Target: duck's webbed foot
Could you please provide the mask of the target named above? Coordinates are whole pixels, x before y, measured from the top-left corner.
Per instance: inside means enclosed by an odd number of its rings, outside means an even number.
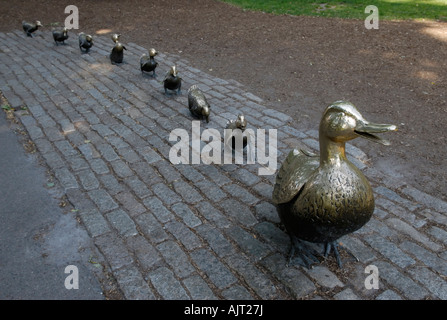
[[[318,252],[306,245],[301,240],[294,236],[290,236],[291,240],[291,248],[287,265],[288,266],[292,264],[292,260],[296,254],[301,262],[297,264],[299,264],[307,268],[307,269],[311,269],[315,263],[321,262],[317,258]]]
[[[339,267],[340,268],[342,268],[342,263],[339,251],[338,249],[340,248],[342,249],[350,255],[358,262],[359,260],[349,249],[344,246],[339,242],[335,241],[331,241],[333,242],[326,242],[325,245],[325,249],[324,256],[326,259],[329,253],[330,253],[331,249],[333,249],[336,260]]]

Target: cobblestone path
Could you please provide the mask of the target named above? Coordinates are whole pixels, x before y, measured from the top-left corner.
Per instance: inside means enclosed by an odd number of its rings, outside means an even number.
[[[187,107],[187,88],[196,83],[204,91],[212,107],[210,122],[201,121],[201,130],[212,128],[222,133],[226,122],[241,112],[246,115],[249,128],[277,129],[278,168],[288,151],[298,145],[312,151],[318,149],[317,130],[301,131],[288,115],[268,108],[262,100],[235,81],[217,78],[192,66],[179,56],[161,53],[156,57],[159,63],[157,79],[142,75],[139,69],[139,58],[147,49],[121,39],[127,48],[122,66],[111,65],[108,56],[113,44],[109,35],[95,36],[93,49],[87,54],[81,54],[77,44],[77,36],[71,33],[66,45],[55,46],[50,32],[37,32],[35,38],[27,38],[21,31],[0,34],[0,89],[48,167],[82,225],[86,228],[101,255],[105,270],[112,274],[124,299],[441,299],[447,299],[447,204],[406,184],[375,170],[364,151],[352,146],[347,149],[348,156],[365,174],[373,185],[376,198],[376,211],[371,221],[357,232],[341,239],[359,258],[360,262],[348,262],[342,271],[335,268],[334,257],[310,270],[285,264],[290,243],[271,202],[271,196],[275,175],[258,176],[259,164],[192,165],[172,165],[168,153],[175,142],[169,142],[170,131],[180,127],[190,133],[193,119]],[[175,63],[183,80],[183,95],[165,96],[161,81],[168,68]],[[370,274],[364,271],[368,265],[377,266],[379,289],[367,289],[364,282]]]

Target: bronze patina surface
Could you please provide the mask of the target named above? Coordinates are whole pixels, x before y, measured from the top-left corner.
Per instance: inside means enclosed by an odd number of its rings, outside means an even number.
[[[201,119],[205,119],[208,124],[211,108],[204,94],[197,85],[192,85],[188,90],[188,106],[190,111],[192,115]]]
[[[325,111],[320,122],[319,133],[320,155],[311,154],[302,150],[295,149],[290,152],[279,170],[273,192],[273,200],[277,206],[278,213],[290,236],[295,244],[297,239],[311,242],[322,243],[326,244],[326,256],[333,247],[340,268],[341,264],[337,248],[339,244],[335,241],[342,236],[356,231],[369,221],[374,211],[374,197],[372,189],[368,181],[359,169],[347,159],[345,152],[345,143],[358,137],[362,137],[386,145],[390,143],[378,137],[374,134],[397,130],[396,126],[392,125],[371,123],[364,119],[355,107],[348,102],[338,101],[328,107]],[[293,245],[291,248],[300,250]]]
[[[83,32],[82,31],[79,35],[79,47],[82,53],[83,52],[89,52],[90,49],[93,45],[93,40],[92,36]]]
[[[231,145],[232,149],[235,149],[236,145],[236,138],[241,139],[242,139],[242,148],[246,148],[248,140],[247,136],[243,134],[247,126],[247,121],[244,115],[240,113],[237,117],[237,119],[229,121],[226,126],[226,129],[230,129],[233,130],[238,129],[241,131],[234,131],[233,134],[231,138]],[[240,134],[243,137],[239,137]]]
[[[120,39],[121,34],[120,34],[114,33],[116,34],[112,34],[111,39],[112,37],[112,41],[115,43],[118,43],[119,41],[119,37]]]
[[[153,48],[152,47],[149,51],[149,55],[147,54],[143,54],[140,59],[140,68],[142,72],[142,73],[147,72],[152,72],[152,76],[156,78],[156,74],[155,70],[158,65],[154,57],[159,53]]]
[[[62,30],[55,30],[52,32],[54,41],[55,41],[56,45],[58,45],[61,41],[64,45],[65,44],[65,40],[69,39],[68,38],[68,30],[65,26]]]
[[[112,64],[119,64],[123,62],[124,56],[124,50],[127,50],[125,46],[119,42],[117,42],[114,47],[113,47],[110,55],[110,59]]]
[[[29,37],[33,37],[32,34],[34,32],[40,27],[44,27],[43,26],[40,21],[30,22],[22,21],[22,25],[23,29]]]
[[[163,81],[164,86],[165,94],[169,94],[167,90],[177,90],[177,94],[181,94],[181,88],[182,80],[178,73],[176,66],[172,66],[168,72],[167,72]]]

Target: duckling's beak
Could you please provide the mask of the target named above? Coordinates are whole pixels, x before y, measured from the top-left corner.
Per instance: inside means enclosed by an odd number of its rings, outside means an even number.
[[[372,141],[380,143],[384,145],[390,145],[390,142],[375,135],[377,133],[382,133],[392,131],[397,131],[397,126],[388,124],[380,124],[370,123],[366,121],[357,121],[357,124],[354,130],[355,133],[362,137]]]

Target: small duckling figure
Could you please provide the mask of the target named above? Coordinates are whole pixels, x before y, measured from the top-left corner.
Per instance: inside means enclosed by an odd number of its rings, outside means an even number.
[[[114,34],[111,36],[112,40],[114,43],[118,43],[119,41],[119,36],[120,38],[121,34],[114,33],[116,34]]]
[[[172,66],[168,72],[167,73],[163,81],[164,85],[165,94],[168,95],[168,89],[171,90],[177,90],[177,94],[181,94],[181,88],[182,80],[180,76],[178,76],[178,72],[176,66]]]
[[[64,45],[65,44],[65,40],[69,39],[68,38],[68,30],[65,26],[62,30],[53,30],[52,35],[53,33],[53,38],[57,46],[61,41]]]
[[[188,90],[188,106],[190,111],[192,115],[201,119],[205,119],[207,123],[209,122],[210,110],[211,108],[204,95],[197,85],[192,85]]]
[[[32,33],[36,31],[39,27],[43,27],[43,26],[40,21],[35,21],[34,23],[23,21],[22,20],[22,25],[23,29],[26,33],[28,37],[33,37]]]
[[[350,251],[337,242],[339,238],[357,230],[366,224],[370,219],[374,211],[374,196],[373,191],[367,179],[357,167],[347,159],[345,152],[345,143],[358,137],[362,137],[386,145],[390,145],[388,141],[382,139],[374,134],[398,130],[395,125],[369,123],[351,103],[343,101],[337,101],[326,108],[320,123],[319,132],[320,156],[301,150],[295,149],[290,152],[284,161],[276,177],[272,198],[277,207],[278,214],[290,237],[292,243],[289,263],[297,250],[306,267],[310,268],[310,263],[318,261],[313,253],[309,251],[301,240],[325,245],[325,258],[333,249],[339,268],[343,267],[338,248],[342,248],[355,257]]]
[[[93,45],[93,38],[91,35],[83,33],[82,31],[79,35],[79,47],[82,53],[83,52],[89,52],[90,49]]]
[[[145,54],[142,55],[140,59],[140,68],[143,74],[146,72],[152,72],[152,77],[156,77],[156,73],[155,70],[158,65],[158,61],[157,63],[154,58],[158,53],[153,47],[149,51],[149,55]]]
[[[123,62],[124,52],[124,50],[127,50],[125,46],[119,42],[117,42],[113,48],[110,55],[110,59],[112,64],[119,64]]]
[[[236,136],[235,135],[243,134],[246,128],[247,126],[247,122],[244,115],[243,114],[239,114],[236,120],[232,120],[228,122],[225,129],[232,129],[230,130],[239,129],[240,133],[233,132],[233,134],[231,137],[231,146],[233,150],[235,149],[236,145]],[[242,137],[242,149],[245,149],[247,145],[248,141],[247,137],[248,136],[244,135]]]

